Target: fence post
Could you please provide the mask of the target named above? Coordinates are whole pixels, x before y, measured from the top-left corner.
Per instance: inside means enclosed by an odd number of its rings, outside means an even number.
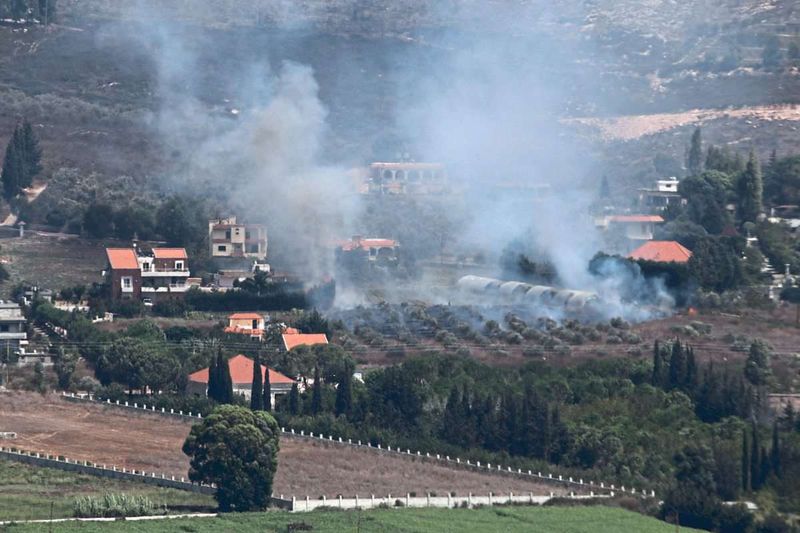
[[[305,506],[307,512],[309,509],[309,497],[310,496],[306,495],[305,500]]]
[[[358,508],[359,508],[359,498],[357,493],[355,496],[355,507]]]
[[[339,508],[341,509],[343,506],[343,498],[341,494],[340,493],[338,497],[339,503]]]
[[[488,496],[489,500],[489,506],[492,506],[493,504],[493,498],[492,500],[493,493],[490,491]]]
[[[471,508],[472,506],[472,494],[470,491],[468,494],[468,498],[467,500],[468,504],[468,508]]]

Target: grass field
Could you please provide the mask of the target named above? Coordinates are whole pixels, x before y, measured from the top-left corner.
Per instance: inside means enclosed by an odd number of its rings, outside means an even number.
[[[100,497],[107,493],[148,496],[156,505],[166,505],[170,512],[201,512],[216,508],[216,504],[212,497],[188,492],[162,488],[137,483],[102,478],[54,469],[33,466],[4,460],[0,460],[0,521],[38,519],[48,519],[51,515],[51,503],[53,518],[73,517],[73,504],[78,497],[87,496]]]
[[[60,523],[54,525],[53,531],[92,533],[97,532],[236,532],[253,531],[266,532],[313,531],[318,533],[361,532],[400,532],[439,533],[443,532],[474,533],[494,532],[523,533],[541,532],[554,533],[669,533],[674,531],[674,526],[649,517],[618,508],[594,506],[590,507],[502,507],[471,509],[386,509],[366,511],[323,511],[293,514],[281,512],[234,514],[214,518],[176,519],[140,522],[90,523]],[[5,531],[22,533],[42,530],[44,524],[10,525]],[[681,531],[696,531],[683,527]]]

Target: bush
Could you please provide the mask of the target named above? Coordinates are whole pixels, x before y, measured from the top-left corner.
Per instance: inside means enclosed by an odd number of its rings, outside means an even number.
[[[102,498],[87,496],[79,498],[74,503],[74,516],[79,518],[100,517],[114,517],[143,516],[159,514],[166,511],[157,507],[150,499],[144,496],[132,496],[125,494],[111,494],[107,493]]]
[[[186,292],[185,303],[194,310],[203,311],[233,311],[246,309],[253,310],[263,310],[267,311],[278,310],[305,309],[309,307],[309,302],[305,293],[300,290],[291,291],[278,288],[272,293],[265,295],[260,295],[240,290],[230,290],[223,292],[205,292],[193,288]]]
[[[156,303],[152,309],[153,313],[160,316],[169,317],[175,317],[184,316],[188,309],[186,303],[182,300],[164,300]]]

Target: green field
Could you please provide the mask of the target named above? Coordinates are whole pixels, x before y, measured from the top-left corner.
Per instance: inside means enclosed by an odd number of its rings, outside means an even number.
[[[504,532],[600,533],[604,532],[659,533],[672,533],[675,527],[655,519],[618,508],[595,506],[591,507],[501,507],[474,509],[387,509],[365,511],[322,511],[292,514],[280,512],[233,514],[215,518],[175,519],[140,522],[89,523],[55,523],[52,531],[81,532],[228,532],[266,532],[311,531],[319,533],[360,532],[410,532],[433,533],[448,532],[467,533]],[[11,532],[31,532],[43,530],[43,524],[9,525],[5,530]],[[683,528],[682,531],[697,531]]]
[[[74,502],[78,497],[87,496],[100,497],[107,493],[147,496],[154,503],[160,506],[166,505],[169,512],[205,512],[217,507],[212,497],[178,490],[155,487],[139,483],[102,478],[48,468],[37,467],[0,459],[0,521],[38,519],[48,519],[51,515],[51,504],[53,518],[72,517]]]

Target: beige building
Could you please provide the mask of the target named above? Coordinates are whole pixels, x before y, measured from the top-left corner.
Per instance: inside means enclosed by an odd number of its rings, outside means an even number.
[[[209,220],[209,240],[211,256],[217,258],[247,258],[257,260],[266,259],[268,241],[266,228],[262,225],[239,223],[235,216]]]

